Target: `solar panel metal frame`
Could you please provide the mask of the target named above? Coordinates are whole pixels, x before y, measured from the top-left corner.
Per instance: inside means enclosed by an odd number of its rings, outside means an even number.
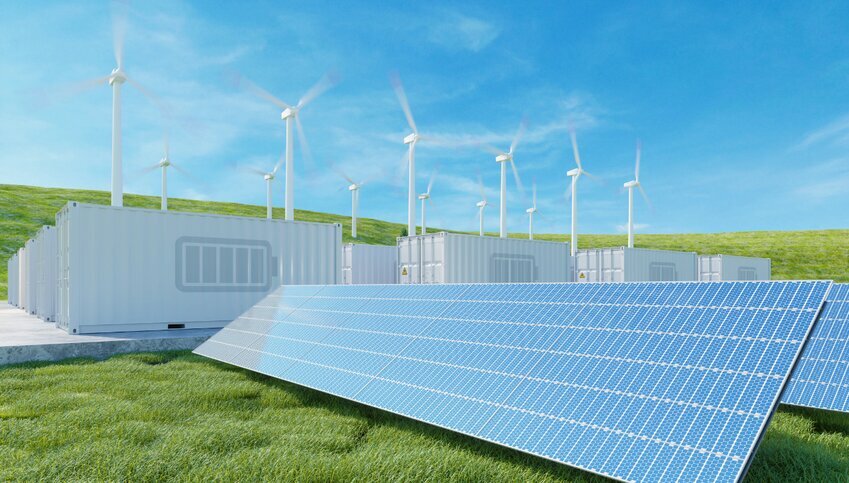
[[[439,316],[430,316],[431,319],[430,324],[420,331],[418,335],[412,336],[411,342],[394,355],[386,366],[375,374],[368,375],[371,379],[351,397],[342,394],[329,391],[325,388],[298,381],[292,381],[281,376],[276,375],[258,368],[253,368],[242,365],[242,366],[254,371],[258,372],[299,385],[307,387],[358,403],[372,406],[401,416],[419,421],[455,432],[467,435],[474,438],[484,440],[538,457],[550,460],[558,463],[563,464],[603,476],[626,481],[627,475],[624,477],[603,472],[580,464],[573,461],[567,461],[548,456],[519,447],[494,439],[489,438],[481,435],[460,430],[455,427],[431,420],[425,419],[390,408],[380,406],[356,398],[366,387],[382,373],[384,369],[396,361],[400,355],[412,342],[421,337],[424,332],[439,319]],[[738,471],[734,480],[739,482],[746,473],[751,463],[753,457],[778,404],[782,394],[786,388],[792,372],[795,366],[798,362],[800,356],[814,326],[817,317],[822,309],[822,300],[829,291],[831,284],[830,282],[782,281],[784,282],[704,282],[698,283],[699,285],[712,284],[716,285],[725,284],[794,284],[792,283],[822,284],[823,292],[821,297],[814,298],[811,302],[816,304],[815,307],[811,307],[807,309],[798,309],[786,307],[772,307],[773,309],[786,310],[813,310],[813,316],[811,322],[806,325],[806,329],[802,338],[798,340],[792,340],[789,342],[797,342],[798,346],[790,362],[790,366],[784,374],[780,384],[772,399],[767,412],[763,415],[761,423],[758,429],[756,438],[749,448]],[[488,284],[443,284],[438,286],[430,285],[406,285],[370,285],[348,286],[344,288],[348,290],[353,289],[381,288],[385,288],[408,287],[424,287],[459,287],[471,287]],[[270,329],[280,324],[293,314],[303,307],[305,303],[315,297],[319,296],[324,288],[340,286],[310,286],[310,289],[318,289],[313,294],[307,297],[306,300],[297,306],[286,306],[287,313],[283,319],[275,322],[267,328]],[[654,283],[649,282],[647,283],[624,283],[614,284],[610,283],[580,284],[579,285],[584,287],[596,285],[605,287],[618,286],[625,287],[629,286],[662,285],[689,284],[698,284],[694,282],[676,282]],[[231,364],[240,365],[236,362],[218,357],[205,351],[204,348],[209,346],[209,341],[194,351],[196,353]],[[544,283],[542,284],[498,284],[504,286],[574,286],[578,284]],[[768,310],[767,306],[746,306],[734,307],[730,306],[726,307],[720,305],[715,308],[759,310]],[[344,322],[330,327],[329,333],[332,333],[341,327]],[[813,287],[808,295],[808,300],[813,295],[817,295]],[[513,390],[514,392],[521,386],[523,381],[521,380],[515,386]],[[252,343],[244,346],[242,352],[259,340],[256,340]],[[445,300],[450,304],[458,302],[458,298],[451,300]],[[297,361],[287,368],[285,372],[292,368]],[[659,450],[655,458],[656,459],[662,455]],[[746,388],[751,380],[744,381]],[[730,447],[728,457],[732,458],[731,448]],[[293,289],[293,286],[280,288],[282,289]],[[495,413],[493,413],[487,422],[495,417]],[[334,367],[333,370],[340,371],[343,369]],[[507,403],[509,399],[505,399],[501,406]],[[703,471],[707,461],[701,465]],[[715,388],[719,381],[712,383]],[[275,294],[271,294],[265,299],[275,296]],[[586,305],[586,303],[575,303],[578,305]],[[601,442],[602,446],[609,436]],[[688,460],[696,453],[694,450]],[[300,289],[308,289],[307,287],[301,286]],[[646,440],[646,437],[641,436],[640,439]],[[520,377],[528,378],[529,374]],[[738,438],[742,429],[737,432]],[[668,307],[675,307],[674,303]],[[753,323],[749,320],[749,327]],[[593,426],[587,422],[586,426]],[[498,404],[493,401],[489,401],[493,404]],[[633,466],[631,472],[637,467]],[[594,442],[595,436],[590,441]],[[689,426],[692,428],[694,422]],[[738,460],[735,455],[733,459]],[[613,429],[613,432],[620,431]],[[677,445],[683,448],[684,445]],[[303,361],[308,364],[313,363]],[[716,371],[715,368],[709,370]],[[651,439],[655,439],[654,434]],[[263,337],[261,334],[258,339]],[[733,300],[734,303],[739,300]],[[689,428],[686,434],[689,434]],[[728,421],[725,422],[727,427]],[[659,307],[667,307],[662,305]],[[727,410],[726,408],[719,408]]]
[[[849,412],[849,284],[840,284],[834,283],[821,310],[816,326],[811,333],[807,344],[796,366],[781,400],[781,404],[792,406],[812,408],[840,412]],[[829,385],[833,384],[833,378],[841,366],[844,371],[829,404],[825,402]],[[822,359],[817,357],[828,342],[834,342],[828,358]],[[831,357],[838,344],[842,344],[840,355],[836,358]],[[839,337],[835,340],[830,340],[836,330]]]

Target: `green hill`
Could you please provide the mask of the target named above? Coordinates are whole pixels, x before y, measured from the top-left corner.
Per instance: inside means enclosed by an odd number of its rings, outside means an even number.
[[[636,242],[637,247],[692,251],[704,254],[715,253],[769,257],[773,262],[773,279],[832,279],[845,282],[849,281],[849,229],[834,230],[780,232],[776,231],[742,232],[707,234],[637,235]],[[44,224],[54,224],[55,214],[69,200],[98,204],[110,204],[109,192],[12,185],[0,185],[0,301],[7,296],[7,259]],[[265,215],[265,206],[170,198],[169,210],[260,217]],[[358,224],[358,242],[373,244],[393,244],[405,225],[361,217]],[[350,216],[329,214],[296,209],[296,219],[308,221],[342,223],[345,241],[353,241],[350,237]],[[626,243],[625,235],[581,235],[581,247],[602,247],[621,246]],[[125,206],[158,209],[160,201],[159,197],[124,194]],[[567,235],[537,235],[538,239],[563,241]],[[283,208],[274,208],[274,218],[284,218]],[[525,237],[524,232],[510,236]]]

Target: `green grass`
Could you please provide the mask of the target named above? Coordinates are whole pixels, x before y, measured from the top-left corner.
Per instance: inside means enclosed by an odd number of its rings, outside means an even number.
[[[774,279],[831,279],[849,283],[849,229],[811,231],[771,231],[706,234],[638,235],[635,242],[637,247],[693,251],[703,254],[747,255],[772,258]],[[109,192],[10,185],[0,185],[0,301],[7,297],[7,259],[45,224],[54,224],[55,213],[70,200],[98,204],[110,204]],[[233,203],[199,201],[171,198],[168,208],[177,211],[265,217],[265,207]],[[358,224],[358,243],[392,245],[405,225],[361,217]],[[350,216],[296,210],[296,219],[317,222],[342,223],[345,242],[353,241],[350,237]],[[580,235],[581,247],[611,247],[626,245],[625,235]],[[126,206],[159,209],[159,197],[126,194],[124,200]],[[543,235],[535,238],[561,241],[566,239],[565,235]],[[275,208],[274,218],[284,218],[284,208]],[[523,233],[510,236],[525,237]]]
[[[37,363],[0,367],[0,480],[41,481],[139,480],[245,481],[272,480],[324,481],[603,481],[590,474],[287,383],[181,352],[115,356],[105,361],[74,360],[58,363]],[[847,481],[849,477],[849,416],[819,411],[781,409],[774,419],[750,470],[748,481]]]

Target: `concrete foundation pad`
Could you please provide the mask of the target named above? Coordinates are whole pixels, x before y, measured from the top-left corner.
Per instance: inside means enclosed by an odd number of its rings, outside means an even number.
[[[78,357],[88,357],[102,359],[116,354],[138,352],[194,349],[220,329],[179,329],[160,331],[127,332],[84,335],[70,335],[55,326],[6,303],[0,303],[0,365],[12,364],[33,361],[54,361]]]

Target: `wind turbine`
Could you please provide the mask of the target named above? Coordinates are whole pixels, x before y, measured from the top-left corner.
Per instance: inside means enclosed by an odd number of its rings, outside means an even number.
[[[570,135],[574,159],[577,167],[568,171],[567,176],[571,177],[571,252],[572,256],[576,255],[578,245],[577,224],[577,182],[581,175],[593,176],[591,174],[583,170],[580,158],[575,131],[574,129],[570,129]]]
[[[357,238],[357,224],[359,200],[359,191],[362,186],[366,184],[366,181],[361,181],[360,183],[356,183],[353,179],[343,172],[337,169],[336,172],[350,184],[347,188],[351,193],[352,197],[352,225],[351,234],[352,238]]]
[[[421,202],[422,221],[422,225],[421,234],[424,235],[427,233],[426,228],[426,203],[429,198],[436,175],[436,170],[431,175],[429,182],[428,187],[426,192],[419,195],[418,198]]]
[[[308,104],[338,82],[333,74],[326,74],[302,96],[294,107],[276,97],[267,91],[241,76],[236,77],[237,83],[244,83],[246,88],[258,96],[270,102],[282,110],[281,117],[285,122],[285,220],[294,220],[294,177],[292,124],[294,120],[303,154],[309,160],[311,156],[309,149],[298,114]]]
[[[529,216],[529,239],[533,241],[533,221],[534,215],[537,211],[536,200],[536,184],[534,181],[532,188],[532,198],[533,202],[532,207],[527,209],[526,212]]]
[[[123,207],[123,179],[121,121],[122,114],[121,105],[121,87],[124,82],[128,82],[155,103],[160,104],[158,107],[162,110],[162,106],[151,92],[135,81],[126,74],[123,67],[124,43],[126,28],[126,9],[118,14],[113,16],[113,49],[116,66],[109,75],[87,80],[76,84],[65,90],[68,93],[75,94],[100,85],[109,84],[112,88],[113,97],[112,114],[112,147],[111,156],[112,162],[111,185],[111,206]],[[121,5],[126,8],[126,2],[114,2]]]
[[[634,244],[633,201],[633,188],[637,187],[648,205],[652,205],[645,191],[639,181],[640,162],[641,152],[641,144],[638,140],[636,150],[635,173],[635,179],[624,183],[624,188],[628,189],[628,247],[633,248]]]
[[[272,183],[276,176],[284,161],[283,155],[275,166],[272,171],[268,172],[262,170],[254,167],[248,167],[247,170],[255,174],[262,176],[266,183],[266,219],[272,219]]]
[[[189,174],[178,166],[172,163],[169,154],[169,142],[167,132],[164,139],[164,147],[163,158],[157,163],[144,169],[143,173],[147,173],[157,169],[161,169],[161,175],[162,179],[161,184],[161,211],[167,211],[168,207],[167,184],[167,169],[171,167],[187,175]]]
[[[404,90],[399,75],[393,74],[390,79],[394,90],[403,110],[412,133],[408,135],[404,138],[403,142],[409,146],[408,163],[408,234],[415,235],[416,231],[416,218],[415,209],[416,201],[415,178],[415,149],[416,143],[422,138],[419,134]]]
[[[488,204],[481,176],[479,175],[478,179],[479,183],[479,189],[481,196],[481,200],[475,204],[477,205],[479,212],[479,234],[482,238],[484,235],[484,210]]]
[[[507,200],[506,196],[507,176],[507,162],[511,166],[517,187],[524,192],[514,161],[514,151],[526,128],[526,121],[522,120],[510,146],[509,151],[505,152],[499,150],[489,145],[482,145],[483,148],[491,153],[496,155],[496,162],[500,164],[500,237],[505,238],[508,236],[507,231]]]

